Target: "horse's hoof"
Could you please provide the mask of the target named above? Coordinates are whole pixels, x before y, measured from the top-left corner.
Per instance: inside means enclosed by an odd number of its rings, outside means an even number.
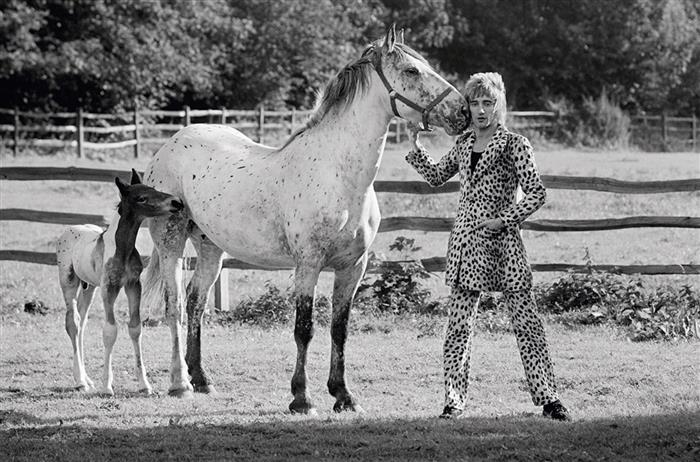
[[[86,392],[90,390],[90,388],[88,384],[79,384],[74,387],[75,391],[83,393],[84,392]]]
[[[185,389],[179,389],[169,390],[168,393],[169,396],[182,399],[192,399],[194,398],[194,394],[192,390],[188,388],[183,388]]]
[[[289,409],[292,414],[302,414],[312,416],[318,415],[317,409],[315,407],[309,400],[305,400],[296,398],[289,404]]]
[[[346,412],[355,412],[359,414],[364,414],[365,412],[363,408],[358,404],[351,400],[340,401],[340,400],[335,403],[333,407],[333,411],[337,413]]]
[[[108,397],[112,397],[114,396],[114,392],[112,388],[108,388],[104,387],[100,389],[98,393],[99,395]]]
[[[200,393],[212,395],[216,395],[218,393],[217,392],[214,386],[209,384],[199,385],[193,384],[194,390],[196,393]]]
[[[143,394],[144,395],[149,396],[153,394],[153,391],[151,387],[145,387],[139,389],[139,393]]]

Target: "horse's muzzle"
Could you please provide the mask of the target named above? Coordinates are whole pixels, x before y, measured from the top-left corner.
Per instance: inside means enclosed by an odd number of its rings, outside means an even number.
[[[172,200],[171,203],[172,210],[170,211],[173,213],[180,211],[183,209],[184,209],[184,205],[182,201],[178,200]]]

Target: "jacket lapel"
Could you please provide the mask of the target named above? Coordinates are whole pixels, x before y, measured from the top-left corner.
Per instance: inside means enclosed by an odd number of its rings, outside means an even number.
[[[494,161],[504,150],[508,140],[509,131],[502,125],[500,125],[492,137],[487,146],[481,158],[478,162],[474,173],[471,179],[472,184],[482,177],[487,172]],[[469,151],[471,154],[471,149]]]

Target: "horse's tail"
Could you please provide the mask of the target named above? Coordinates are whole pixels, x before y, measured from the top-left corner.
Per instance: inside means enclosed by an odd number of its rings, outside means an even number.
[[[156,320],[162,319],[165,315],[163,307],[165,303],[165,285],[162,278],[160,268],[159,255],[157,250],[154,246],[148,265],[142,278],[142,293],[141,302],[142,312],[146,314],[145,318],[152,318]],[[142,319],[144,318],[142,313]]]

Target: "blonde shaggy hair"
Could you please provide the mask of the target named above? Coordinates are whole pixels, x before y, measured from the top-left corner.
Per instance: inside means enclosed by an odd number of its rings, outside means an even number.
[[[495,106],[496,118],[501,125],[505,126],[507,113],[506,100],[506,92],[502,77],[499,73],[492,72],[486,73],[478,73],[471,75],[466,84],[465,91],[465,97],[469,100],[479,97],[486,96],[495,100]]]

